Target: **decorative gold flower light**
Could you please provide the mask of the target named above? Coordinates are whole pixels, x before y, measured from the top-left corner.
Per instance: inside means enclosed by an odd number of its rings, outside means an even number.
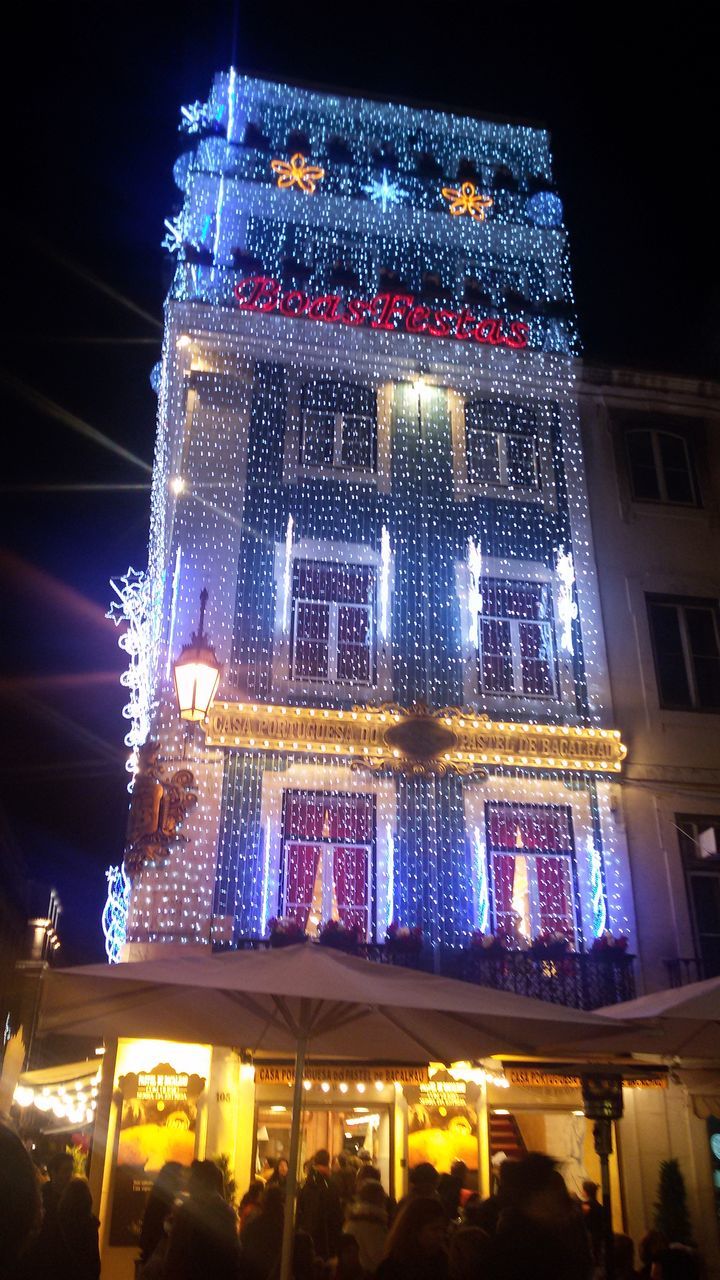
[[[286,189],[296,185],[309,195],[315,191],[317,182],[321,181],[325,176],[325,172],[323,168],[310,165],[301,153],[294,153],[289,162],[275,158],[271,162],[271,169],[278,174],[277,187]]]
[[[475,220],[485,221],[485,211],[494,205],[494,201],[488,196],[477,193],[475,185],[469,182],[465,182],[457,189],[447,187],[442,189],[442,195],[446,200],[451,201],[449,211],[452,216],[461,216],[467,214]]]

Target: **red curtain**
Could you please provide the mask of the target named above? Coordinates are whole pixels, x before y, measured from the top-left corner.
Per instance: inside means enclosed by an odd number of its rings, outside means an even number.
[[[545,806],[498,804],[490,803],[487,809],[487,843],[490,848],[509,851],[518,848],[519,842],[526,851],[572,853],[572,841],[568,808],[559,806]]]
[[[320,845],[288,843],[285,848],[285,904],[284,911],[286,915],[296,920],[303,929],[306,927],[311,904],[321,849]]]
[[[333,849],[333,876],[340,920],[346,927],[360,927],[363,937],[367,937],[369,922],[368,865],[368,850],[363,848],[345,846]]]

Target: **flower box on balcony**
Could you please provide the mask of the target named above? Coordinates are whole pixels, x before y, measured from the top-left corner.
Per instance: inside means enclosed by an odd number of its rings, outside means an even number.
[[[422,951],[424,941],[422,928],[418,926],[410,927],[398,925],[395,921],[388,926],[385,943],[387,948],[394,953],[416,955]]]
[[[268,921],[269,933],[269,943],[272,948],[284,947],[307,942],[307,936],[295,919],[285,917],[273,918]]]
[[[360,929],[356,927],[346,927],[341,921],[330,919],[321,926],[318,936],[318,943],[323,946],[330,947],[352,953],[357,952],[360,944],[363,939]]]

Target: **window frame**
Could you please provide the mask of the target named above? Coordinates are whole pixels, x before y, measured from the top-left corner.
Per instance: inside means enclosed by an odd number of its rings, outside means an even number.
[[[375,475],[377,468],[377,416],[373,419],[370,415],[357,413],[348,414],[341,410],[312,409],[303,411],[300,447],[301,453],[300,466],[314,470],[323,470],[330,468],[334,471],[346,471],[359,470]],[[372,457],[371,465],[366,468],[344,460],[342,455],[345,442],[344,424],[352,418],[370,422],[373,429],[370,442]],[[320,463],[309,461],[305,455],[307,441],[306,422],[309,415],[318,418],[332,418],[332,461]]]
[[[286,366],[287,390],[283,459],[283,480],[286,485],[293,485],[308,479],[326,479],[341,484],[349,483],[373,487],[384,493],[391,492],[391,435],[393,383],[362,378],[353,382],[333,375],[332,371],[322,368],[315,370],[306,364],[302,370]],[[352,465],[335,465],[335,439],[333,439],[333,465],[315,465],[304,461],[304,441],[305,389],[311,382],[324,382],[357,386],[373,395],[375,410],[375,434],[373,444],[373,463],[371,468],[363,468]]]
[[[557,700],[559,687],[558,652],[552,584],[548,581],[501,577],[489,573],[483,575],[483,582],[496,582],[507,588],[530,586],[540,586],[548,589],[552,615],[550,619],[538,619],[518,617],[508,617],[498,614],[488,614],[484,609],[478,613],[477,691],[480,696],[491,697],[524,698],[541,699],[548,702]],[[482,683],[483,659],[484,652],[482,636],[483,623],[490,620],[507,625],[510,632],[510,662],[514,687],[508,690],[486,689]],[[552,688],[548,694],[529,691],[522,687],[523,675],[523,655],[521,649],[520,632],[523,625],[547,629],[550,636],[552,655],[549,665]]]
[[[293,543],[290,576],[290,596],[285,615],[286,547],[285,542],[275,543],[274,573],[275,587],[275,614],[272,663],[272,696],[276,701],[293,696],[306,696],[316,699],[327,699],[333,706],[340,700],[350,703],[369,694],[386,698],[391,697],[392,626],[386,639],[381,639],[379,609],[379,587],[381,564],[381,552],[363,543],[338,543],[321,540],[299,539]],[[368,604],[372,641],[371,682],[362,683],[345,679],[317,678],[294,675],[294,642],[296,626],[293,587],[295,568],[298,561],[314,561],[326,564],[372,568],[374,576],[373,599]],[[391,619],[394,582],[394,554],[390,555],[388,580]],[[348,602],[324,601],[320,603],[341,606]]]
[[[623,445],[631,497],[633,502],[658,506],[669,506],[690,509],[696,509],[702,507],[689,440],[686,435],[678,431],[655,425],[651,426],[632,423],[625,426],[623,430]],[[667,482],[660,444],[661,436],[682,443],[686,466],[686,472],[692,496],[691,500],[686,501],[668,497]],[[655,475],[659,492],[658,498],[640,497],[636,490],[636,485],[629,445],[629,439],[633,436],[646,435],[650,437]]]
[[[554,512],[557,505],[556,482],[552,458],[551,415],[554,408],[562,418],[563,405],[549,399],[529,401],[520,396],[515,401],[505,397],[500,403],[513,404],[532,413],[534,418],[534,432],[493,431],[490,427],[485,434],[499,436],[532,434],[535,441],[536,484],[532,486],[516,486],[473,478],[471,473],[467,426],[467,410],[473,403],[486,401],[492,405],[493,399],[490,388],[481,390],[449,391],[449,396],[453,449],[453,488],[455,501],[464,501],[474,496],[497,499],[509,502],[537,505]],[[502,447],[506,461],[507,447],[504,443]]]
[[[583,938],[580,915],[576,841],[572,803],[532,802],[521,803],[493,798],[484,800],[484,829],[485,833],[484,850],[488,883],[491,928],[493,933],[499,932],[495,856],[516,856],[522,851],[516,848],[506,849],[492,843],[490,837],[490,811],[506,805],[520,811],[542,810],[563,811],[569,838],[569,848],[560,852],[544,853],[540,850],[523,850],[527,865],[531,929],[534,914],[536,918],[536,932],[531,934],[530,942],[537,934],[537,922],[541,914],[537,860],[542,857],[563,862],[567,866],[572,934],[571,944],[577,949]]]
[[[374,615],[377,610],[377,579],[375,575],[372,592],[373,599],[367,602],[354,602],[327,600],[316,600],[303,596],[294,596],[291,588],[290,606],[291,628],[290,663],[290,679],[295,682],[304,681],[320,684],[343,684],[347,682],[344,678],[339,680],[337,674],[340,655],[339,626],[339,614],[342,607],[360,610],[366,613],[368,620],[369,647],[371,655],[369,661],[369,674],[371,678],[366,682],[357,682],[357,688],[375,688],[375,682],[372,678],[377,666],[376,631],[374,623]],[[315,677],[298,673],[296,669],[298,617],[300,611],[297,606],[303,604],[322,607],[326,605],[328,613],[327,662],[325,675]],[[294,556],[291,570],[293,577],[296,564],[303,562]],[[368,567],[352,565],[347,567],[358,568]],[[327,566],[328,561],[317,562]]]
[[[686,609],[705,609],[712,618],[717,650],[717,659],[720,664],[720,601],[711,597],[685,597],[646,592],[645,600],[649,634],[654,667],[656,692],[660,709],[703,714],[720,714],[720,696],[716,706],[709,706],[699,701],[697,679],[686,615]],[[690,695],[690,704],[665,701],[663,694],[659,650],[652,619],[652,606],[673,609],[678,617],[681,648],[687,685]]]

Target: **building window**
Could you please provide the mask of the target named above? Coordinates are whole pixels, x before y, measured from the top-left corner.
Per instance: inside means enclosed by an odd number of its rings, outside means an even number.
[[[489,577],[482,580],[482,609],[478,621],[479,657],[479,691],[489,694],[515,694],[540,697],[553,697],[557,688],[551,585],[547,583],[510,581]]]
[[[373,912],[374,851],[375,845],[375,795],[315,791],[289,790],[283,794],[283,843],[279,911],[295,920],[313,934],[318,926],[331,918],[338,919],[346,926],[359,928],[363,938],[371,937],[374,929]]]
[[[705,599],[684,599],[650,596],[648,600],[649,623],[653,647],[660,705],[669,709],[698,710],[720,710],[720,639],[717,602]]]
[[[558,933],[574,945],[576,938],[574,849],[570,807],[551,805],[522,805],[500,802],[486,802],[486,839],[494,932],[506,946],[523,947],[541,934]]]
[[[697,978],[708,978],[720,975],[720,816],[676,815],[675,819],[686,876],[690,912],[695,944],[695,956],[698,966]]]
[[[349,383],[326,381],[317,381],[304,386],[302,397],[302,422],[300,452],[301,465],[309,467],[373,472],[376,468],[377,446],[377,423],[376,394],[372,389]]]
[[[293,679],[326,683],[372,685],[376,683],[376,663],[374,618],[376,575],[375,567],[368,565],[344,565],[305,559],[294,561],[292,579],[291,641],[290,670]]]
[[[470,483],[491,485],[509,489],[537,490],[540,485],[538,430],[535,415],[528,409],[516,403],[484,400],[476,400],[465,407],[466,430],[467,474]]]
[[[678,434],[658,430],[633,428],[625,432],[625,440],[633,498],[638,501],[697,506],[698,500],[688,444],[685,438]]]

